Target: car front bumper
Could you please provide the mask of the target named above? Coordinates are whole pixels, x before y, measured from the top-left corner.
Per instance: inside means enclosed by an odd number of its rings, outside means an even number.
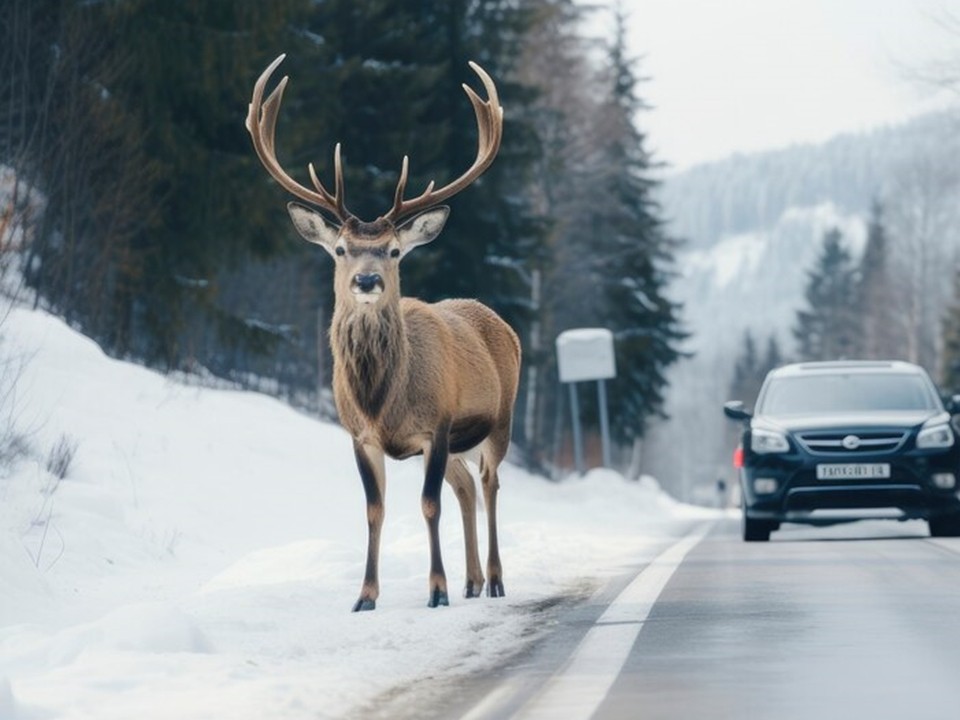
[[[823,480],[817,478],[817,464],[842,462],[838,459],[797,452],[779,455],[752,455],[741,470],[741,485],[745,509],[750,519],[825,524],[868,517],[917,518],[926,519],[960,512],[960,451],[955,447],[945,451],[914,451],[901,455],[858,456],[857,463],[890,464],[890,478]],[[948,475],[954,478],[952,487],[941,487]]]

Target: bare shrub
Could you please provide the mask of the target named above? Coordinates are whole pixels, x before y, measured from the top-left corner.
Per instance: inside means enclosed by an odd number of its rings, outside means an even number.
[[[59,479],[64,479],[68,474],[78,446],[78,441],[63,433],[52,447],[46,459],[45,467],[50,474]]]
[[[24,431],[20,422],[21,398],[18,392],[20,379],[26,362],[25,358],[7,352],[2,336],[0,336],[0,386],[0,473],[8,472],[17,462],[30,455],[32,450],[28,433]],[[0,328],[7,317],[4,311],[0,308]]]

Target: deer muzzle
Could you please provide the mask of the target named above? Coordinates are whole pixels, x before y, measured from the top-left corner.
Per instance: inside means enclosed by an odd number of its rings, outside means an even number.
[[[351,283],[351,291],[359,302],[370,303],[376,302],[378,298],[383,292],[385,287],[381,275],[374,273],[361,273],[354,276]]]

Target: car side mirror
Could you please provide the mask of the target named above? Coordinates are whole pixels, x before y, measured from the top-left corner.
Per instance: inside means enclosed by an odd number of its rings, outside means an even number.
[[[742,401],[729,401],[724,404],[723,411],[727,418],[737,421],[749,421],[752,417],[752,413],[746,410]]]
[[[945,405],[948,412],[952,415],[960,414],[960,394],[954,394],[946,400]]]

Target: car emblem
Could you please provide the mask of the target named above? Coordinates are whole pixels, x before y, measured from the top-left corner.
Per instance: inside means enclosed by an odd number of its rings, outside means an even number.
[[[848,435],[843,438],[841,443],[843,447],[847,450],[856,450],[860,446],[861,442],[860,438],[855,435]]]

